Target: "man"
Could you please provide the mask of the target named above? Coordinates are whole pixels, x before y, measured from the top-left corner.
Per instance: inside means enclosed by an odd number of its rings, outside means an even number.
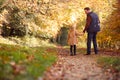
[[[87,8],[84,8],[85,13],[87,14],[86,25],[83,31],[83,33],[87,32],[87,54],[85,55],[90,55],[91,53],[91,41],[93,41],[94,51],[96,55],[98,52],[97,44],[96,37],[98,31],[100,31],[100,22],[98,17],[96,13],[95,15],[95,13],[91,11],[89,7],[85,7]]]

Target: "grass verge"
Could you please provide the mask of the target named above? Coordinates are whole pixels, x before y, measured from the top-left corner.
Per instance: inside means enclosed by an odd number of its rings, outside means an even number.
[[[102,57],[98,58],[97,62],[104,68],[107,69],[109,69],[120,72],[120,57]]]
[[[0,44],[0,80],[36,80],[43,75],[44,71],[53,64],[56,60],[57,59],[56,54],[56,49],[53,47],[50,48],[46,47],[38,47],[32,48],[26,47],[22,47],[14,45],[10,45]]]

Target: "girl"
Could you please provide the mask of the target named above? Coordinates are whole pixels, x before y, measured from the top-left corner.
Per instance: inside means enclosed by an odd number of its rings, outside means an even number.
[[[76,44],[78,43],[77,36],[80,35],[77,31],[76,28],[76,23],[74,23],[70,28],[68,35],[68,43],[70,46],[70,54],[71,56],[76,55]]]

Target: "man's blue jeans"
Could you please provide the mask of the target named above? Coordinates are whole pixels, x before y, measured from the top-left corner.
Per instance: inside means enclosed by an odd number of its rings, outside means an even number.
[[[91,32],[93,33],[88,32],[87,37],[87,54],[90,54],[91,52],[91,43],[93,40],[94,51],[96,55],[98,53],[97,44],[96,38],[97,32]]]

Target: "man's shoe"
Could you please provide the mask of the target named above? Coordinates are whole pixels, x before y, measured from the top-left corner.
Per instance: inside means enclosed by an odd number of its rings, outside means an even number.
[[[70,54],[70,56],[73,56],[73,54]]]
[[[86,54],[84,55],[91,55],[88,53]]]

